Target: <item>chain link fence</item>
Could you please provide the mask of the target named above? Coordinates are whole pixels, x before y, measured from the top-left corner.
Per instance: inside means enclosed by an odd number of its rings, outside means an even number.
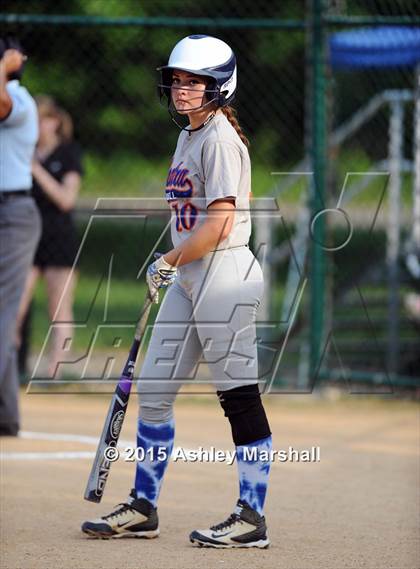
[[[350,371],[346,377],[380,379],[390,388],[394,381],[403,380],[400,376],[419,375],[418,345],[418,317],[407,309],[407,300],[418,285],[418,277],[407,268],[407,255],[413,253],[418,259],[420,242],[414,235],[413,228],[417,222],[413,207],[420,189],[415,174],[415,161],[420,149],[415,133],[415,111],[418,94],[419,30],[404,26],[380,26],[368,26],[332,33],[329,39],[330,61],[330,88],[328,93],[332,112],[329,126],[328,181],[331,205],[341,200],[341,207],[349,214],[356,232],[366,239],[363,248],[357,246],[357,238],[351,240],[345,250],[334,252],[334,266],[328,291],[327,314],[336,332],[334,348],[341,355],[331,354],[336,371],[344,366]],[[354,92],[354,97],[349,97],[348,92]]]
[[[140,296],[137,275],[168,220],[161,211],[145,220],[136,208],[128,213],[91,216],[97,198],[160,198],[179,131],[157,99],[157,67],[166,62],[174,43],[190,33],[207,33],[225,40],[237,54],[239,86],[235,103],[241,126],[251,142],[254,198],[274,196],[280,211],[271,219],[256,220],[254,248],[265,242],[266,299],[260,321],[274,323],[262,346],[262,367],[278,386],[308,388],[308,377],[368,382],[378,373],[381,385],[389,386],[389,373],[406,377],[419,375],[416,354],[418,332],[415,315],[408,316],[405,299],[419,283],[405,268],[405,254],[414,251],[412,238],[415,148],[414,119],[416,65],[348,66],[333,62],[333,47],[342,32],[350,29],[361,34],[389,25],[412,29],[420,25],[415,1],[382,2],[378,1],[283,2],[279,5],[265,2],[155,2],[79,0],[44,2],[41,10],[38,2],[3,1],[0,17],[4,34],[18,35],[29,56],[23,81],[33,95],[48,94],[72,115],[76,138],[83,151],[85,173],[75,214],[80,240],[88,235],[78,262],[78,284],[75,295],[75,359],[85,356],[92,346],[92,329],[101,321],[133,322]],[[48,332],[45,294],[38,288],[32,313],[32,359],[27,369],[31,374]],[[92,353],[115,351],[116,373],[119,364],[113,335],[104,335]],[[344,186],[342,206],[351,222],[352,239],[342,247],[348,236],[348,219],[335,213]],[[397,201],[389,202],[390,179],[399,186]],[[334,210],[316,219],[325,226],[318,235],[314,215],[325,208]],[[113,294],[108,296],[104,284],[111,269]],[[314,242],[321,234],[321,258]],[[130,336],[129,330],[120,344],[127,347]],[[96,369],[95,374],[109,375],[110,371]],[[401,110],[391,118],[396,104]],[[300,288],[308,275],[308,287]]]

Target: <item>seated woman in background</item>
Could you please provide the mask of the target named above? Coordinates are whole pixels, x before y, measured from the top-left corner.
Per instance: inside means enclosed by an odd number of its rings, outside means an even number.
[[[75,282],[75,276],[72,267],[77,251],[77,236],[72,214],[80,188],[82,174],[81,153],[78,145],[73,142],[73,124],[70,115],[58,106],[52,98],[47,96],[40,96],[36,98],[39,116],[39,137],[32,166],[33,182],[33,193],[42,217],[42,234],[34,259],[34,264],[27,280],[18,315],[18,344],[22,325],[33,295],[35,285],[40,276],[44,277],[47,291],[49,319],[53,322],[63,323],[53,328],[53,336],[50,345],[48,376],[56,379],[59,375],[60,355],[70,347],[73,328],[73,293]]]

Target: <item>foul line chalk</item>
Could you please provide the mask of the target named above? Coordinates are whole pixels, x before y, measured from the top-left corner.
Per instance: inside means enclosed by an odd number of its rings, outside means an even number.
[[[0,453],[0,460],[63,460],[86,459],[90,459],[94,458],[96,453],[92,451],[78,451],[38,452],[6,452]],[[24,431],[19,431],[19,439],[69,442],[78,443],[96,446],[100,439],[96,437],[82,435],[61,433],[51,433]],[[132,441],[124,440],[120,440],[117,448],[124,449],[128,447],[132,448],[136,446]],[[187,454],[191,449],[183,449]]]

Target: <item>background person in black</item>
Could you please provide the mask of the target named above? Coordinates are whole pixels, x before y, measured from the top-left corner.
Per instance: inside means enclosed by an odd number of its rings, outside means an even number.
[[[71,269],[77,252],[77,237],[72,215],[80,187],[82,171],[80,148],[72,141],[73,129],[72,120],[68,113],[58,107],[52,98],[45,96],[36,97],[39,116],[39,138],[32,167],[33,183],[33,193],[42,218],[42,235],[35,255],[34,264],[27,280],[19,311],[19,330],[20,330],[32,298],[35,285],[40,275],[44,277],[47,289],[49,318],[53,321],[68,323],[68,326],[55,327],[49,359],[48,375],[52,378],[57,378],[59,374],[57,367],[67,340],[72,337],[73,325],[73,294],[75,283],[75,276]]]

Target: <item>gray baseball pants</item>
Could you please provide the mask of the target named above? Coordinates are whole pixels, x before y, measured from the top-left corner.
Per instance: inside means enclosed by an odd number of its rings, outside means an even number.
[[[216,389],[224,391],[248,384],[255,384],[258,380],[258,368],[255,320],[257,310],[262,298],[264,286],[262,272],[259,264],[247,246],[243,246],[210,253],[201,259],[180,267],[177,279],[167,292],[156,319],[146,356],[139,377],[138,386],[141,420],[151,423],[167,422],[172,418],[174,401],[181,385],[186,382],[202,383],[202,368],[206,363],[211,375],[211,382]]]
[[[31,266],[41,231],[41,221],[37,206],[32,197],[10,196],[0,200],[0,426],[1,430],[8,429],[15,430],[19,428],[18,394],[19,386],[15,340],[17,314],[26,279]]]

